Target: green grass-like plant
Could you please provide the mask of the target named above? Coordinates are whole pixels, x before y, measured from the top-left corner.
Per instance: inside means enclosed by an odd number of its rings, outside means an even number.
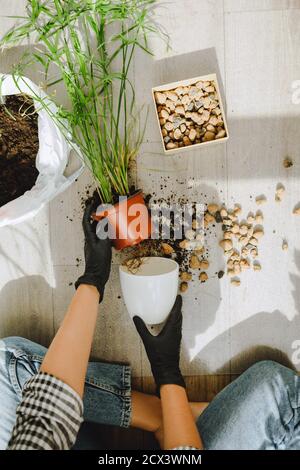
[[[17,17],[19,24],[8,32],[1,40],[0,46],[4,47],[18,44],[25,39],[32,37],[37,47],[27,53],[13,71],[16,82],[34,62],[42,66],[47,86],[54,86],[62,81],[70,103],[69,108],[60,106],[58,114],[52,116],[64,133],[70,143],[79,147],[85,158],[86,163],[94,175],[102,202],[107,203],[111,202],[114,194],[129,195],[128,173],[131,160],[136,157],[143,137],[143,130],[140,124],[140,110],[136,109],[134,87],[129,78],[135,50],[139,48],[149,55],[148,39],[151,34],[163,34],[154,23],[152,18],[156,0],[28,0],[25,17]],[[50,112],[46,101],[40,99],[40,105]],[[53,76],[53,69],[57,70]]]

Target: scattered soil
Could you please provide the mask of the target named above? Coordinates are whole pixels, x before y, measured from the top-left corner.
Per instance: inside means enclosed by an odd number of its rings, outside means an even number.
[[[36,157],[38,152],[39,145],[38,134],[38,115],[35,111],[32,99],[26,95],[11,95],[6,97],[5,101],[5,105],[0,104],[0,206],[2,206],[10,201],[19,197],[34,186],[38,175],[38,171],[35,166]]]
[[[283,162],[283,164],[284,168],[288,169],[292,167],[293,166],[293,162],[291,158],[290,157],[286,157]]]

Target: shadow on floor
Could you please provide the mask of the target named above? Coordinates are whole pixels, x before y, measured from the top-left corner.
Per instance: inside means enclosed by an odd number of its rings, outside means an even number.
[[[3,288],[0,293],[0,337],[17,336],[21,336],[48,347],[54,335],[53,320],[52,297],[52,289],[42,276],[38,275],[28,275],[15,280],[9,281]],[[39,295],[34,294],[38,291]]]

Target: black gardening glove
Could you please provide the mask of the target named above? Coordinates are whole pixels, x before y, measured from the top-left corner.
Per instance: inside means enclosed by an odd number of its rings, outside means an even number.
[[[180,349],[182,334],[182,297],[178,295],[169,317],[164,327],[158,336],[153,336],[148,330],[145,324],[141,318],[136,315],[133,319],[138,332],[144,344],[156,384],[158,394],[162,385],[167,384],[174,384],[185,387],[185,383],[179,368],[180,353]]]
[[[97,224],[91,220],[92,213],[96,211],[96,209],[99,204],[94,198],[87,204],[83,218],[83,228],[85,236],[85,245],[84,249],[85,257],[85,272],[75,283],[76,290],[80,284],[88,284],[97,287],[100,295],[100,302],[102,301],[104,292],[105,285],[109,278],[111,266],[112,251],[110,238],[102,240],[97,237],[95,229]]]

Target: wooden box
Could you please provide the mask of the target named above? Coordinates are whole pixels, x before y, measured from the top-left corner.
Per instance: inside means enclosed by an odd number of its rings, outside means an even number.
[[[229,132],[219,86],[217,76],[216,74],[211,74],[209,75],[201,76],[185,80],[175,82],[152,88],[152,94],[159,128],[164,151],[166,154],[203,147],[209,145],[226,142],[229,137]],[[212,82],[215,89],[214,94],[217,98],[218,105],[217,108],[220,113],[218,117],[223,121],[223,129],[226,133],[224,137],[219,138],[212,140],[189,144],[172,149],[167,149],[164,139],[170,135],[165,136],[162,134],[164,125],[161,124],[160,119],[165,120],[159,117],[158,107],[161,105],[157,105],[156,96],[157,91],[164,94],[167,92],[175,92],[176,90],[188,87],[196,88],[196,85],[202,82]],[[178,95],[178,100],[182,99],[184,95]],[[177,102],[176,106],[183,106],[182,103]],[[202,132],[204,132],[205,122],[202,127]],[[206,93],[203,89],[199,88],[202,92]],[[162,107],[167,110],[162,103]],[[186,119],[183,115],[182,120]],[[200,101],[205,98],[199,98]],[[212,109],[209,113],[213,113]],[[204,136],[199,138],[202,140]],[[191,112],[188,114],[195,114]],[[190,119],[187,120],[189,123]]]

